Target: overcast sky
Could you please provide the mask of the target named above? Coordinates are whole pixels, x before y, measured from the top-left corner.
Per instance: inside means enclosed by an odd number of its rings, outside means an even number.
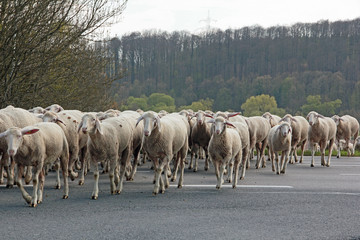
[[[316,22],[320,20],[328,20],[332,21],[341,20],[351,20],[360,16],[360,0],[252,0],[128,0],[127,7],[123,13],[121,22],[113,26],[108,34],[112,37],[118,36],[135,31],[141,31],[149,29],[157,29],[171,32],[175,30],[185,30],[194,33],[205,30],[207,25],[206,20],[210,13],[211,23],[211,27],[223,29],[232,28],[234,29],[246,26],[259,25],[266,27],[278,25],[291,25],[298,22]]]

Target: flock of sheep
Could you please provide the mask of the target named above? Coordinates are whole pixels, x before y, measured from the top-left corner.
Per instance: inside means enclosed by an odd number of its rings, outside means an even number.
[[[54,167],[57,171],[56,189],[61,187],[59,172],[60,167],[63,175],[64,193],[63,198],[69,198],[68,176],[73,180],[79,177],[79,185],[84,184],[84,177],[91,165],[95,180],[92,198],[98,199],[99,162],[103,167],[103,171],[109,172],[111,194],[121,194],[124,179],[133,180],[138,165],[147,158],[151,160],[155,172],[153,194],[163,193],[169,185],[169,178],[174,182],[180,169],[178,188],[182,187],[187,154],[190,153],[189,169],[198,170],[198,161],[202,155],[205,159],[205,170],[209,170],[209,163],[212,162],[217,179],[216,189],[221,188],[225,178],[235,189],[238,179],[244,179],[246,170],[249,166],[255,150],[257,155],[256,168],[266,167],[265,148],[269,150],[269,159],[272,163],[272,170],[278,174],[285,173],[288,162],[298,162],[296,151],[299,146],[301,150],[300,164],[302,161],[305,148],[308,144],[312,153],[311,167],[314,167],[314,153],[319,149],[321,153],[321,165],[330,167],[331,152],[336,148],[347,150],[350,156],[353,152],[358,141],[359,123],[355,118],[348,115],[342,116],[325,117],[313,111],[308,114],[306,119],[301,116],[292,116],[288,114],[281,118],[268,112],[260,116],[244,117],[237,113],[183,110],[179,113],[130,111],[109,110],[105,112],[90,112],[86,113],[76,110],[65,110],[55,103],[45,109],[38,107],[28,110],[11,106],[0,110],[0,184],[7,178],[7,187],[12,187],[16,183],[27,203],[34,207],[43,201],[43,192],[45,176],[49,168]],[[23,185],[23,178],[26,184],[33,180],[33,193],[29,196]],[[325,162],[325,148],[329,148],[329,155]],[[171,161],[174,167],[170,169]],[[143,156],[140,162],[141,151]],[[15,175],[15,165],[17,170]]]

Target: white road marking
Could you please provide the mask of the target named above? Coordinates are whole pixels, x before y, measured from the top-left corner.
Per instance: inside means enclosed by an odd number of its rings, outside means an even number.
[[[360,176],[360,174],[340,174],[340,176]]]
[[[271,185],[237,185],[237,188],[284,188],[289,189],[294,188],[293,186],[289,186]],[[215,185],[183,185],[183,187],[198,188],[214,188],[217,186]],[[222,185],[222,187],[227,188],[232,188],[232,185]],[[177,187],[177,185],[170,185],[170,187]]]
[[[23,187],[33,187],[33,185],[23,185]],[[6,185],[0,185],[0,188],[6,188]],[[17,185],[14,185],[13,188],[17,188]]]

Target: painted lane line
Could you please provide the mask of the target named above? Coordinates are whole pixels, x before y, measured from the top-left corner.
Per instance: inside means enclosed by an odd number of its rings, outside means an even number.
[[[360,174],[340,174],[340,176],[360,176]]]
[[[270,185],[237,185],[237,188],[283,188],[290,189],[295,188],[292,186],[288,186]],[[183,185],[183,187],[196,188],[214,188],[217,186],[215,185]],[[232,188],[232,185],[222,185],[222,187],[227,188]],[[170,185],[170,187],[177,187],[177,185]]]

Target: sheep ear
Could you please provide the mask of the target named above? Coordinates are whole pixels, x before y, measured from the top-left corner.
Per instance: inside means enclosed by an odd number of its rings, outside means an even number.
[[[291,121],[296,122],[298,121],[293,117],[292,116]]]
[[[60,105],[59,108],[58,107],[57,112],[59,112],[64,111],[64,110]]]
[[[103,134],[101,127],[100,122],[97,118],[96,120],[96,129],[102,136]]]
[[[66,125],[62,120],[57,118],[56,121],[57,124],[59,122],[62,123],[65,127]]]
[[[325,118],[323,115],[319,114],[316,116],[319,118]]]
[[[6,132],[8,131],[3,131],[5,132],[0,133],[0,138],[5,137],[6,136]]]
[[[208,123],[215,123],[215,119],[211,118],[211,119],[206,122]]]
[[[22,135],[28,135],[38,132],[40,129],[36,127],[25,127],[27,128],[23,128],[21,131]]]
[[[213,119],[214,118],[213,115],[208,114],[204,114],[205,116]]]
[[[242,113],[238,112],[235,112],[237,113],[232,113],[227,115],[228,117],[228,118],[236,116]]]
[[[144,119],[143,116],[143,115],[139,117],[136,123],[136,128],[137,126],[138,125],[140,121]]]
[[[83,123],[83,121],[81,121],[77,129],[78,134],[79,133],[82,127]]]
[[[158,126],[159,133],[161,131],[161,127],[160,118],[159,116],[156,116],[155,120]]]
[[[225,121],[225,124],[232,127],[236,128],[236,126],[231,123],[227,121]]]

